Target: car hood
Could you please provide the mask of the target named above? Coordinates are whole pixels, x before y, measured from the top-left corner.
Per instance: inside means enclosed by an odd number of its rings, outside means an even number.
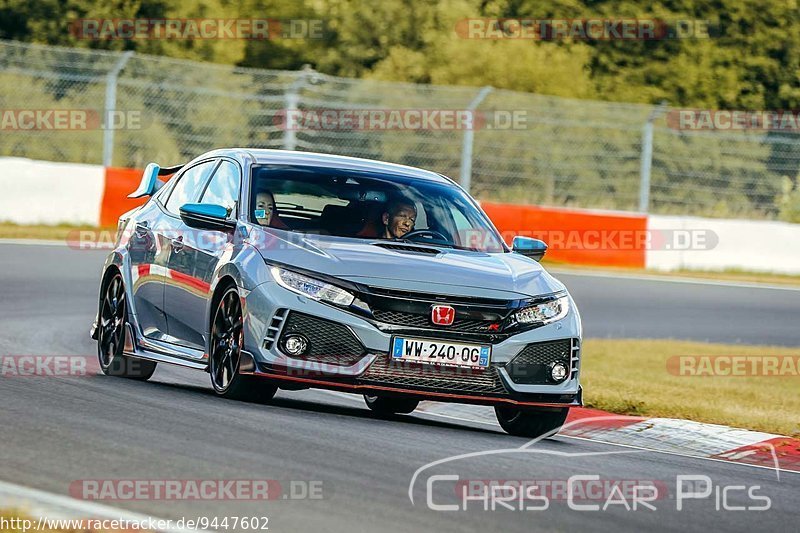
[[[257,247],[266,260],[325,274],[349,281],[378,287],[456,295],[495,298],[522,298],[547,294],[565,290],[564,285],[546,272],[536,261],[515,253],[486,253],[440,248],[441,253],[434,255],[388,249],[374,244],[382,241],[303,234],[257,228],[259,239],[251,239],[260,243]]]

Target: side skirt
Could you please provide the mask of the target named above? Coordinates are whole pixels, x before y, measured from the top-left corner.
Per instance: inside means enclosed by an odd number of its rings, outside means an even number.
[[[143,341],[144,346],[136,346],[134,340],[134,334],[131,326],[128,322],[125,329],[125,341],[123,353],[128,357],[138,358],[156,362],[170,364],[198,370],[206,370],[208,365],[206,361],[202,359],[203,354],[198,351],[185,348],[177,348],[175,349],[160,342],[148,340]],[[191,357],[195,360],[190,360],[185,357]]]

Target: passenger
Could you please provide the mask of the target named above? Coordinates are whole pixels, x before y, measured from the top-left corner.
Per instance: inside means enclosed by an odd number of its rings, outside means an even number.
[[[254,214],[257,222],[263,226],[268,226],[281,229],[288,229],[288,227],[278,216],[276,210],[274,197],[271,191],[261,191],[256,194],[255,210]]]
[[[265,226],[269,226],[275,210],[275,204],[274,197],[271,192],[267,191],[257,192],[255,207],[255,217],[259,224]]]
[[[389,239],[400,239],[414,229],[417,216],[417,210],[415,205],[412,201],[405,199],[399,199],[392,202],[387,209],[382,215],[382,221],[384,228],[382,238]]]

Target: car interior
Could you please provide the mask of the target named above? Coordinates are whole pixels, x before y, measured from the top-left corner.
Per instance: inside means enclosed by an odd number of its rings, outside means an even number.
[[[252,194],[253,198],[260,192],[269,191],[275,199],[275,216],[280,222],[273,220],[270,226],[275,227],[285,226],[290,230],[307,233],[351,237],[378,238],[383,229],[382,216],[394,198],[407,198],[414,201],[418,211],[415,229],[434,229],[451,238],[453,230],[444,227],[438,220],[446,210],[439,208],[433,203],[420,201],[419,195],[409,188],[388,182],[378,182],[356,177],[332,177],[311,181],[293,180],[270,172],[259,176],[253,181]],[[251,211],[251,221],[257,222]]]

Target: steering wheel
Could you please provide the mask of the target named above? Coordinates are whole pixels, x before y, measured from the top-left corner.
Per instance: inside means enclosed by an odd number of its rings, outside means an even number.
[[[440,240],[448,243],[448,239],[441,233],[437,231],[429,229],[420,229],[418,230],[414,230],[404,235],[401,239],[413,239],[414,237],[425,236],[429,238]]]

